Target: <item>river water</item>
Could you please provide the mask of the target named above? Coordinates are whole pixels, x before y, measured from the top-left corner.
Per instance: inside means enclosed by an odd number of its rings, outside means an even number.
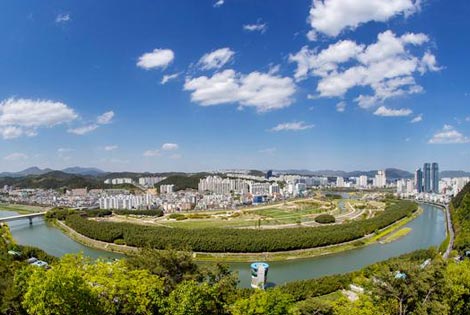
[[[422,215],[405,225],[413,229],[408,235],[388,244],[375,244],[365,247],[334,254],[313,258],[301,259],[278,262],[271,262],[268,277],[269,282],[280,284],[291,281],[314,278],[328,275],[348,272],[360,269],[365,266],[419,249],[428,248],[432,246],[439,246],[446,237],[445,214],[440,208],[432,205],[422,204],[424,211]],[[31,227],[28,220],[14,221],[9,224],[13,237],[19,244],[35,246],[41,248],[50,254],[57,256],[61,256],[67,253],[77,253],[81,252],[85,255],[95,258],[101,257],[106,258],[118,258],[123,256],[121,255],[107,252],[86,247],[70,239],[59,230],[49,225],[41,218],[35,218]],[[232,263],[231,266],[234,271],[238,271],[240,280],[240,287],[250,287],[250,276],[249,263]],[[0,218],[17,214],[11,211],[0,211]]]

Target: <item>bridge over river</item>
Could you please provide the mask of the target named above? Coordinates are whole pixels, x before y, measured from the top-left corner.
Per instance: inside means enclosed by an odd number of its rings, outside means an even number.
[[[22,215],[18,215],[5,217],[0,217],[0,223],[15,221],[27,219],[28,219],[31,226],[33,222],[33,218],[42,217],[47,213],[45,212],[37,212],[39,213],[34,213]]]

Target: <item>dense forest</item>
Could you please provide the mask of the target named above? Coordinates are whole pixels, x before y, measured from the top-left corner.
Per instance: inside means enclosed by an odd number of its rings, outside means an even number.
[[[93,239],[111,243],[116,242],[138,247],[149,247],[157,249],[164,249],[169,247],[177,249],[188,249],[199,252],[272,252],[305,249],[341,243],[358,239],[385,227],[396,221],[412,214],[417,208],[417,204],[409,201],[396,201],[389,204],[386,210],[369,219],[336,225],[316,227],[302,227],[290,229],[277,229],[263,230],[241,229],[205,228],[197,229],[172,228],[157,226],[147,226],[128,223],[104,222],[89,220],[82,216],[77,214],[68,215],[65,221],[67,225],[82,234]]]
[[[193,189],[197,190],[200,179],[204,178],[210,175],[212,175],[208,173],[196,173],[198,174],[188,175],[184,174],[168,176],[166,179],[154,185],[159,189],[160,185],[174,184],[174,191],[178,191],[188,189]]]

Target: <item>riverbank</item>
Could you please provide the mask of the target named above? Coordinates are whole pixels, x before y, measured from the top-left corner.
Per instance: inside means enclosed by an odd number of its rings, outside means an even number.
[[[14,204],[0,203],[0,211],[4,210],[9,211],[14,211],[18,213],[19,214],[29,214],[35,212],[42,212],[46,211],[50,208],[49,207],[35,206],[30,205]]]
[[[280,261],[310,258],[338,253],[371,245],[379,242],[380,240],[394,232],[415,219],[423,213],[423,209],[420,207],[410,216],[402,219],[380,230],[376,233],[370,234],[355,240],[339,244],[307,249],[289,251],[262,253],[210,253],[194,252],[194,257],[196,261],[207,262],[247,262],[259,260],[270,261]],[[54,225],[72,239],[86,246],[97,249],[116,253],[127,254],[131,254],[139,250],[139,248],[125,245],[121,245],[99,241],[87,237],[77,232],[61,221],[55,221]]]

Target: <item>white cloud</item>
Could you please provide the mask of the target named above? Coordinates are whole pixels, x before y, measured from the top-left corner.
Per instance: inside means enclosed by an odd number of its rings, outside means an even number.
[[[58,14],[55,20],[56,23],[65,23],[70,21],[71,19],[70,15],[67,13],[68,14],[61,13],[63,14]]]
[[[170,151],[177,150],[179,147],[179,145],[174,143],[166,143],[164,144],[163,144],[161,149],[164,151]]]
[[[224,47],[226,48],[221,48],[205,54],[202,56],[198,63],[201,68],[205,70],[215,69],[219,69],[222,67],[232,59],[235,53],[230,48]]]
[[[409,122],[413,123],[417,123],[422,121],[423,120],[423,116],[424,115],[420,114],[416,116]]]
[[[347,104],[343,101],[341,102],[336,105],[336,110],[339,112],[344,112],[346,108],[346,106]]]
[[[75,128],[71,128],[66,131],[68,132],[77,135],[84,135],[91,132],[95,130],[99,127],[97,124],[92,124],[88,125],[82,126]]]
[[[109,111],[102,114],[103,115],[98,116],[96,122],[101,125],[106,124],[107,124],[111,123],[114,116],[115,115],[113,111]]]
[[[469,116],[465,118],[465,121],[470,122],[470,116]]]
[[[161,82],[159,82],[163,85],[170,81],[175,79],[179,77],[180,73],[173,73],[175,74],[165,75],[163,76]]]
[[[104,150],[107,151],[113,151],[118,149],[120,147],[117,145],[108,145],[104,147]]]
[[[152,149],[154,150],[146,150],[143,154],[144,157],[156,157],[161,155],[161,154],[160,150],[156,149]]]
[[[406,16],[410,15],[420,10],[420,0],[362,0],[358,1],[348,0],[313,0],[308,20],[313,30],[317,32],[322,33],[328,36],[336,36],[346,29],[354,29],[362,24],[370,21],[385,22],[394,17],[402,14]]]
[[[224,4],[224,0],[218,0],[214,3],[213,7],[220,7]]]
[[[367,46],[350,40],[339,41],[320,51],[312,50],[305,46],[298,53],[289,56],[289,61],[297,63],[295,77],[297,81],[312,77],[319,77],[316,89],[319,97],[342,97],[350,90],[356,87],[368,87],[373,91],[373,95],[361,94],[354,99],[361,108],[369,108],[379,105],[389,98],[419,93],[423,91],[422,87],[416,83],[414,76],[429,71],[440,71],[434,56],[427,51],[422,58],[418,58],[409,51],[408,46],[420,46],[429,40],[425,34],[408,33],[399,37],[389,30],[379,34],[376,42]]]
[[[313,30],[309,30],[311,31],[307,32],[306,36],[309,41],[316,41],[318,36],[316,32]]]
[[[293,96],[296,90],[296,86],[291,78],[271,74],[256,72],[252,72],[247,75],[240,74],[231,69],[216,73],[211,77],[203,76],[195,78],[188,78],[185,83],[184,90],[191,91],[191,100],[203,106],[208,106],[233,103],[238,103],[241,107],[255,107],[258,112],[265,112],[290,106],[293,101]]]
[[[113,111],[109,111],[99,115],[96,119],[96,123],[92,123],[82,126],[74,128],[69,128],[67,131],[70,133],[77,135],[84,135],[96,130],[97,129],[102,125],[109,124],[111,123],[114,116],[115,115]]]
[[[406,108],[398,109],[391,109],[384,106],[380,106],[374,113],[374,115],[378,116],[389,117],[397,117],[408,116],[412,114],[412,110]]]
[[[251,31],[249,32],[257,31],[262,33],[266,32],[267,28],[267,24],[265,23],[257,23],[255,24],[249,24],[243,25],[243,29],[246,31]]]
[[[30,157],[29,156],[23,153],[12,153],[10,154],[5,156],[4,159],[4,160],[9,161],[13,161],[26,160]]]
[[[428,143],[433,144],[455,144],[470,143],[470,138],[469,138],[465,136],[460,132],[456,130],[453,126],[449,125],[444,125],[444,126],[441,130],[434,134],[432,138],[428,141]]]
[[[297,131],[309,129],[313,128],[315,126],[312,124],[306,124],[306,123],[302,121],[297,121],[299,122],[295,122],[281,123],[274,127],[269,130],[275,132],[284,131]]]
[[[136,66],[147,70],[157,68],[166,68],[174,59],[174,52],[170,49],[154,49],[152,52],[143,54],[144,55],[140,56]]]
[[[4,139],[13,139],[24,135],[29,136],[33,136],[37,135],[37,129],[41,128],[50,127],[75,120],[78,116],[74,111],[64,103],[47,100],[17,99],[10,98],[0,102],[0,133]]]

